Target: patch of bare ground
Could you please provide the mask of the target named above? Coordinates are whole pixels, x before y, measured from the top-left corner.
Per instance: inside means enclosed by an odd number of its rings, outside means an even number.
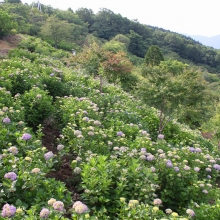
[[[21,42],[22,38],[22,36],[20,35],[9,35],[11,36],[7,36],[2,39],[0,39],[0,57],[5,57],[7,56],[9,51],[12,49],[16,48],[19,43]]]
[[[80,180],[77,174],[75,176],[70,165],[75,156],[71,155],[64,155],[61,159],[60,164],[56,167],[54,171],[49,172],[46,176],[46,177],[51,178],[55,178],[55,179],[64,183],[69,191],[72,193],[72,197],[73,201],[81,200],[80,199],[80,197],[78,193],[77,194],[76,186],[79,184]],[[52,118],[49,118],[44,121],[42,131],[44,135],[42,139],[43,146],[44,146],[49,150],[47,151],[51,151],[55,154],[58,154],[57,147],[57,141],[56,141],[60,134],[60,132]]]

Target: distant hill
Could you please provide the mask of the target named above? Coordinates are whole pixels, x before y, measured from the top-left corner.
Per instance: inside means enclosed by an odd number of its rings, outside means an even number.
[[[220,49],[220,35],[212,36],[214,37],[209,37],[198,35],[189,35],[191,38],[197,41],[198,41],[204,45],[212,47],[216,49]]]

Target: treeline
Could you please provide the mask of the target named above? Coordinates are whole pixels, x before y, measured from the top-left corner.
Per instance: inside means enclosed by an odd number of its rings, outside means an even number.
[[[16,29],[18,33],[27,34],[34,36],[39,36],[41,32],[41,28],[45,23],[49,17],[55,16],[60,20],[65,21],[71,25],[71,34],[63,40],[58,43],[58,47],[63,49],[70,50],[73,48],[80,50],[80,48],[87,43],[89,43],[91,38],[95,37],[104,42],[113,39],[116,35],[121,34],[129,38],[128,52],[138,57],[143,58],[151,45],[156,45],[160,47],[164,55],[170,58],[174,58],[181,61],[192,62],[197,65],[202,65],[207,68],[209,72],[220,73],[220,53],[216,50],[210,47],[205,46],[188,37],[164,29],[142,24],[135,20],[130,20],[105,8],[100,10],[96,15],[91,9],[84,8],[80,8],[74,12],[71,8],[65,11],[53,8],[51,6],[41,5],[41,12],[37,8],[37,4],[33,5],[23,4],[18,0],[7,0],[6,2],[0,5],[0,8],[9,14],[17,24]],[[53,42],[49,37],[47,40],[53,44]]]

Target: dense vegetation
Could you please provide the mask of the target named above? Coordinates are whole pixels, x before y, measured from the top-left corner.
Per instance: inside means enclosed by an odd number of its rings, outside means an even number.
[[[141,219],[219,219],[220,191],[218,185],[219,181],[220,159],[218,144],[220,138],[219,103],[218,51],[204,46],[186,37],[160,29],[140,24],[136,21],[131,21],[106,9],[102,10],[95,15],[90,9],[84,9],[63,11],[42,5],[42,12],[16,1],[8,1],[0,6],[0,14],[5,20],[1,33],[1,38],[18,33],[22,39],[17,48],[10,51],[8,55],[0,59],[0,183],[0,205],[2,212],[0,219],[28,220],[41,219]],[[204,54],[196,52],[197,61],[186,56],[189,47],[203,51]],[[199,130],[209,133],[213,140],[204,139]],[[77,52],[75,56],[70,52],[73,48]],[[177,49],[183,42],[182,49]]]

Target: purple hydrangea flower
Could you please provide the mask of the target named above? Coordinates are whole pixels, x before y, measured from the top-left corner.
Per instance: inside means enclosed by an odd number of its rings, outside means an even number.
[[[12,179],[10,180],[15,181],[17,179],[17,175],[13,172],[9,172],[5,174],[4,177],[4,178],[8,179]]]
[[[50,213],[50,212],[47,208],[43,208],[40,213],[40,217],[43,218],[48,218],[48,217]]]
[[[159,134],[158,137],[158,139],[164,139],[164,135],[163,134]]]
[[[155,159],[154,155],[149,155],[149,157],[148,155],[146,159],[149,161],[153,161]]]
[[[13,217],[11,216],[15,215],[16,211],[16,207],[12,206],[14,205],[5,204],[3,207],[2,213],[2,217]]]
[[[22,136],[22,139],[26,141],[30,139],[32,136],[30,134],[26,133],[25,132]]]
[[[64,210],[64,206],[63,202],[59,201],[57,201],[53,203],[53,208],[58,211],[63,211]]]
[[[220,165],[216,164],[214,164],[213,167],[214,168],[217,170],[220,170]]]
[[[146,152],[146,148],[141,148],[142,153],[143,152]]]
[[[2,122],[6,124],[10,123],[12,121],[7,117],[3,119]]]
[[[180,168],[179,170],[179,167],[174,167],[175,172],[179,172]]]
[[[120,131],[118,133],[117,131],[117,136],[124,136],[124,133]]]
[[[195,152],[195,148],[191,147],[189,148],[190,152]]]
[[[206,178],[211,179],[211,176],[209,175],[206,176],[208,177]]]
[[[173,165],[171,161],[169,160],[167,160],[166,165],[168,167],[173,167]]]
[[[44,156],[45,160],[51,160],[49,159],[53,158],[54,154],[53,155],[52,151],[47,152]]]
[[[54,76],[56,74],[52,73],[51,72],[50,76]]]

